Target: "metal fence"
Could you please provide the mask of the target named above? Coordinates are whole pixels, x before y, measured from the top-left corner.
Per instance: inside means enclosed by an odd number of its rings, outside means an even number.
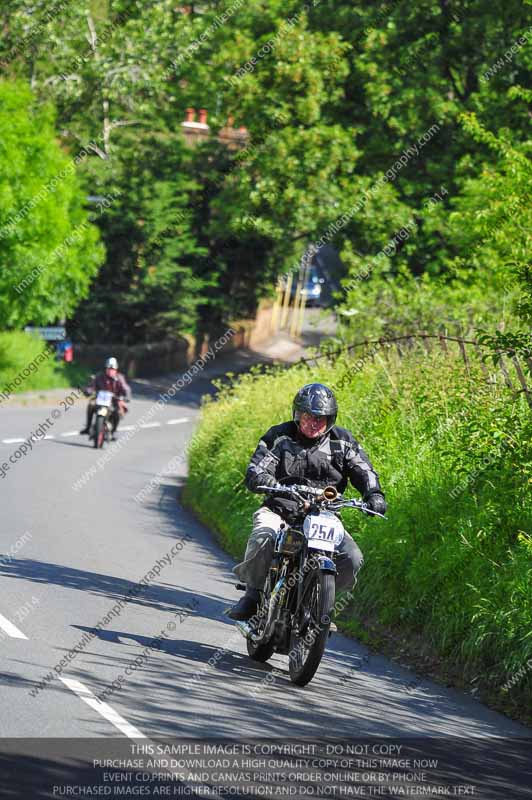
[[[516,394],[524,393],[529,406],[532,410],[532,387],[528,385],[526,371],[532,373],[532,358],[521,358],[516,355],[511,356],[504,352],[490,350],[480,344],[476,340],[455,336],[418,332],[388,338],[366,339],[353,343],[337,350],[320,353],[313,357],[303,358],[298,363],[310,363],[325,358],[334,358],[358,350],[364,351],[373,348],[385,353],[394,349],[401,359],[417,348],[422,348],[427,355],[432,353],[436,347],[445,355],[451,357],[456,353],[461,356],[467,373],[471,374],[473,360],[478,363],[486,380],[490,380],[492,374],[488,368],[487,359],[495,355],[492,365],[500,374],[506,386]]]

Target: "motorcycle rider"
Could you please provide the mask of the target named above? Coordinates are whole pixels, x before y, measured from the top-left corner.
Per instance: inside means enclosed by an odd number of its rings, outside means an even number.
[[[271,427],[259,442],[247,469],[245,483],[249,490],[260,493],[259,486],[274,486],[281,482],[285,485],[304,484],[319,488],[333,486],[343,494],[349,480],[360,493],[370,509],[383,515],[387,509],[378,476],[364,451],[349,431],[335,424],[338,410],[335,396],[330,388],[318,382],[304,385],[297,393],[293,402],[292,421]],[[239,579],[247,584],[246,593],[226,615],[235,620],[246,620],[255,615],[273,555],[275,539],[281,522],[292,522],[298,513],[298,500],[268,494],[265,502],[254,514],[252,531],[247,544],[244,560],[235,566],[233,571]],[[337,559],[337,590],[346,589],[353,585],[363,561],[363,555],[351,536],[347,534],[340,547]]]
[[[131,398],[131,390],[123,374],[118,371],[118,364],[117,359],[113,357],[109,357],[105,363],[105,372],[100,373],[93,377],[90,383],[84,390],[85,395],[93,395],[100,391],[108,391],[113,392],[113,404],[120,417],[128,411],[122,398],[128,403]],[[95,397],[90,399],[87,408],[87,416],[86,427],[80,431],[80,434],[90,434],[92,420],[96,407]],[[112,439],[115,440],[115,433],[118,422],[118,417],[115,417],[112,433]]]

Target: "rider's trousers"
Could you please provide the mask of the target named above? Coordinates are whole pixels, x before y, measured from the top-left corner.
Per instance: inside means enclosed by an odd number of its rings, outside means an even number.
[[[282,517],[265,507],[260,507],[253,516],[253,528],[247,544],[244,561],[236,565],[233,571],[241,581],[246,583],[248,587],[262,590],[270,565],[273,556],[275,539],[280,525],[283,521]],[[337,590],[345,590],[351,587],[356,580],[356,576],[363,562],[363,554],[347,531],[343,541],[340,546],[336,561],[338,573],[336,583]]]
[[[87,406],[87,417],[86,428],[90,430],[93,416],[96,408],[96,405],[94,400],[90,400]]]

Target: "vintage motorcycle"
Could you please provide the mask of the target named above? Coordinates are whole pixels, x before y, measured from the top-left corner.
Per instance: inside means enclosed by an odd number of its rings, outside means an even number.
[[[89,437],[93,442],[95,448],[103,448],[104,442],[109,442],[119,422],[119,409],[113,392],[109,391],[99,390],[96,395],[95,404],[95,409]]]
[[[235,622],[246,640],[248,653],[255,661],[266,662],[275,652],[289,655],[289,673],[291,681],[302,687],[311,681],[320,664],[328,637],[335,628],[331,618],[335,606],[336,560],[339,548],[346,534],[342,523],[337,514],[342,508],[354,508],[374,516],[387,517],[372,510],[361,500],[343,498],[333,486],[320,489],[302,485],[288,486],[278,485],[274,487],[257,487],[264,493],[282,495],[300,501],[300,513],[294,525],[282,523],[275,542],[274,554],[257,613],[250,620]]]

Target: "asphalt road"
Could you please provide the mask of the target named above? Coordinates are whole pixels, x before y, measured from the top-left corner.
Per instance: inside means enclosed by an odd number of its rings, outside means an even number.
[[[208,389],[208,381],[202,376],[150,418],[149,412],[163,385],[138,384],[127,423],[130,427],[144,417],[146,427],[121,432],[122,440],[104,450],[107,460],[94,469],[100,456],[77,431],[83,424],[84,403],[63,411],[58,400],[51,407],[0,409],[0,463],[7,462],[20,443],[47,418],[52,419],[52,409],[62,409],[47,433],[54,438],[36,442],[29,453],[15,460],[1,481],[0,566],[0,737],[270,737],[369,736],[442,736],[481,737],[530,735],[530,731],[458,691],[445,689],[422,679],[380,656],[368,655],[365,647],[338,634],[333,636],[316,677],[306,689],[295,688],[288,679],[286,658],[277,655],[265,666],[248,659],[244,641],[222,611],[239,597],[231,573],[233,562],[219,547],[213,535],[180,506],[179,495],[186,476],[185,447],[196,425],[201,394]],[[68,661],[65,656],[77,646],[79,651]]]

